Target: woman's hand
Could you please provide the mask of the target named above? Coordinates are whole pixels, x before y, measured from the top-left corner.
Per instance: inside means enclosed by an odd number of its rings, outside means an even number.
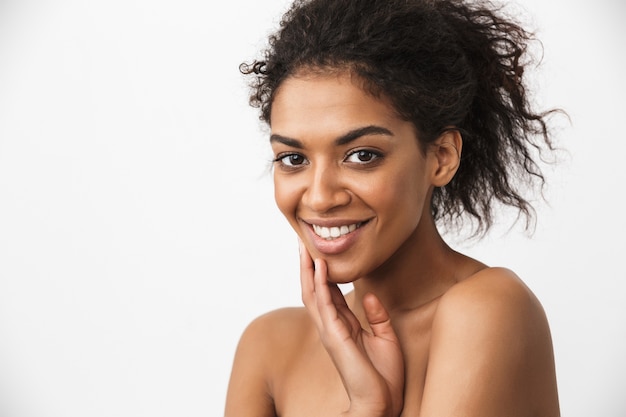
[[[398,339],[391,325],[389,315],[377,297],[371,293],[364,295],[363,306],[371,332],[363,329],[358,319],[349,308],[338,286],[328,282],[326,263],[320,259],[313,261],[304,246],[300,243],[302,299],[310,315],[317,327],[322,341],[341,377],[350,401],[350,408],[343,415],[352,417],[399,416],[403,406],[404,372],[403,358]]]

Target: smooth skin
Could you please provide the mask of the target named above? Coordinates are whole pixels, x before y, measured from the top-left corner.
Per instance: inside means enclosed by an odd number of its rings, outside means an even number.
[[[227,396],[226,417],[324,417],[337,416],[478,417],[558,417],[559,408],[550,331],[543,309],[533,294],[511,270],[488,267],[451,249],[440,237],[429,209],[432,190],[448,183],[458,170],[463,140],[455,129],[445,132],[425,152],[419,144],[413,125],[397,116],[389,100],[366,93],[357,77],[341,70],[324,74],[301,71],[281,83],[272,106],[271,142],[275,157],[274,181],[276,203],[301,240],[300,261],[303,308],[279,309],[255,319],[244,332],[236,353]],[[359,226],[346,235],[330,239],[319,237],[320,227]],[[344,296],[336,284],[352,282],[355,290]]]

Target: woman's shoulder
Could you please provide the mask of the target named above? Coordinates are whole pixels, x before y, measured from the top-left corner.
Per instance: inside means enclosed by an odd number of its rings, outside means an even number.
[[[488,267],[481,270],[455,284],[443,295],[438,306],[433,331],[456,331],[467,332],[468,336],[473,335],[478,336],[490,332],[515,331],[521,335],[527,334],[531,335],[536,333],[538,329],[547,327],[547,322],[542,305],[535,295],[516,273],[509,269],[498,267]]]
[[[286,334],[300,334],[308,330],[311,323],[308,315],[304,307],[284,307],[278,309],[272,310],[262,314],[251,321],[248,325],[244,333],[261,333],[266,337],[273,337],[277,336],[283,339]]]
[[[227,396],[226,415],[239,416],[247,415],[262,416],[275,416],[275,411],[270,388],[275,377],[288,369],[289,361],[297,351],[297,343],[311,329],[304,308],[284,308],[260,315],[249,323],[240,338],[235,354]]]
[[[298,351],[298,345],[312,333],[311,323],[304,308],[283,308],[267,312],[253,319],[245,328],[238,343],[233,370],[237,371],[242,368],[245,375],[257,375],[259,380],[267,380],[275,373],[280,371]]]
[[[540,415],[558,415],[558,407],[551,337],[547,320],[541,304],[532,292],[513,271],[503,268],[485,268],[452,286],[441,298],[433,321],[429,367],[429,384],[437,392],[447,386],[446,395],[438,394],[433,397],[433,404],[455,404],[462,409],[470,404],[482,404],[480,415],[529,415],[524,410],[541,410]],[[467,386],[477,387],[468,391]]]
[[[241,337],[240,345],[254,346],[255,356],[267,359],[285,357],[289,355],[289,352],[297,349],[297,344],[302,342],[306,337],[312,333],[312,324],[304,307],[286,307],[267,312],[255,318],[248,324]]]
[[[464,346],[466,353],[478,358],[482,358],[493,366],[507,368],[517,363],[524,363],[537,369],[548,365],[552,359],[552,342],[548,321],[542,305],[536,296],[517,274],[507,268],[484,268],[450,288],[442,297],[436,311],[432,329],[434,341],[433,348],[439,348],[453,356],[460,353],[445,346],[453,341]]]
[[[486,267],[478,271],[454,285],[443,295],[438,310],[445,314],[461,314],[466,315],[471,313],[488,315],[497,312],[499,317],[504,314],[506,318],[511,315],[515,316],[535,313],[543,310],[539,301],[534,294],[516,273],[509,269],[500,267]]]

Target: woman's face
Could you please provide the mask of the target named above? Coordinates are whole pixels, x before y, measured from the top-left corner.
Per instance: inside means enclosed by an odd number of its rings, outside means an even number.
[[[372,272],[390,257],[417,230],[431,186],[432,155],[421,153],[413,124],[399,118],[388,101],[368,94],[348,74],[304,75],[287,78],[276,93],[271,112],[271,144],[275,158],[274,167],[275,198],[279,208],[301,239],[313,258],[324,258],[328,264],[329,280],[336,282],[350,282]]]

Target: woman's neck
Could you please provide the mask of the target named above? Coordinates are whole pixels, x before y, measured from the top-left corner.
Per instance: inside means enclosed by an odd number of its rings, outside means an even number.
[[[397,251],[382,265],[370,274],[354,282],[354,294],[348,299],[355,311],[361,310],[361,301],[366,292],[372,292],[379,298],[391,315],[418,308],[439,297],[460,279],[458,272],[464,268],[460,266],[469,259],[451,249],[441,237],[431,216],[426,216],[411,235]]]

